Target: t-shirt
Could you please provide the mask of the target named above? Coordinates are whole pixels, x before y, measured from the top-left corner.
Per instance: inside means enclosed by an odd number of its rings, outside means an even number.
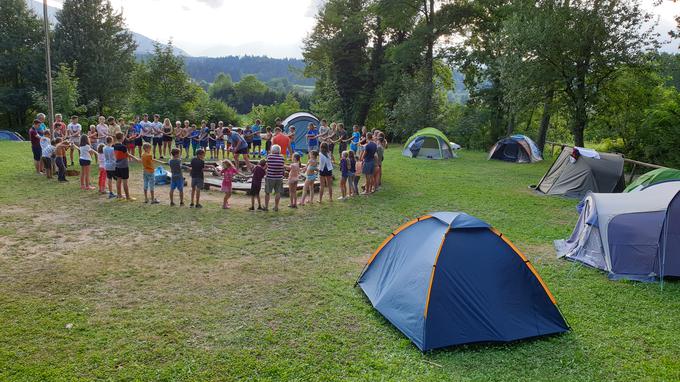
[[[140,125],[141,129],[141,135],[144,137],[149,137],[153,135],[153,123],[150,121],[141,121],[139,125]]]
[[[359,142],[361,135],[359,132],[353,132],[352,135],[352,143],[355,144],[359,143]]]
[[[29,130],[29,137],[32,147],[36,148],[40,148],[41,147],[40,140],[40,136],[39,136],[37,131],[35,128],[31,127]]]
[[[51,158],[53,155],[55,151],[56,147],[50,144],[49,144],[43,147],[42,148],[42,157]]]
[[[40,145],[41,149],[43,149],[51,144],[51,142],[50,138],[44,137],[44,136],[40,138]]]
[[[240,150],[247,147],[247,143],[245,139],[237,133],[232,133],[229,137],[229,141],[231,144],[232,148],[236,151]]]
[[[260,135],[261,129],[260,125],[255,124],[255,125],[252,126],[253,138],[254,141],[261,141],[261,137]]]
[[[252,142],[253,140],[253,134],[252,130],[245,129],[243,133],[244,137],[244,138],[246,141],[247,142]]]
[[[109,128],[108,126],[104,124],[101,124],[96,126],[97,137],[100,141],[104,140],[107,135],[109,135]]]
[[[142,166],[145,173],[152,173],[154,172],[153,163],[153,158],[151,154],[149,154],[143,153],[141,157]]]
[[[273,137],[272,142],[275,145],[279,145],[281,148],[281,153],[285,154],[290,144],[290,140],[287,136],[282,133],[279,133]]]
[[[365,151],[364,161],[369,163],[374,161],[376,152],[377,152],[377,146],[374,141],[373,143],[372,141],[366,145],[364,149]]]
[[[108,171],[114,171],[116,167],[116,161],[115,157],[114,148],[111,146],[105,146],[103,149],[105,168]]]
[[[308,130],[307,136],[311,135],[315,137],[313,138],[309,138],[308,136],[308,145],[311,146],[317,146],[318,144],[318,130],[314,129],[310,129],[312,130]]]
[[[341,142],[347,139],[347,131],[343,129],[340,129],[337,133],[338,136],[341,141],[340,143],[341,145],[345,144],[346,146],[346,142]]]
[[[324,126],[322,124],[319,128],[319,135],[321,135],[325,137],[322,139],[326,140],[328,139],[327,134],[329,133],[330,129],[328,126]]]
[[[104,154],[97,151],[96,154],[97,159],[98,163],[98,168],[101,170],[106,170],[106,165],[105,161]]]
[[[182,177],[182,163],[181,159],[170,159],[168,163],[171,173],[171,178],[174,179],[181,179]]]
[[[83,160],[91,160],[91,156],[90,152],[91,150],[91,146],[89,145],[85,145],[79,147],[80,154],[79,158]]]
[[[159,138],[163,136],[163,126],[162,122],[158,121],[153,121],[152,124],[153,136],[157,138]]]
[[[343,157],[340,161],[340,168],[342,176],[343,177],[348,177],[349,173],[348,163],[348,159],[344,158]]]
[[[128,161],[128,151],[127,146],[121,143],[117,143],[113,145],[115,161],[115,168],[129,168]]]
[[[259,165],[258,165],[254,168],[252,178],[252,184],[261,184],[261,182],[265,175],[265,171],[263,167]]]
[[[376,151],[379,162],[381,164],[384,159],[384,147],[381,145],[377,145],[377,149]]]
[[[69,140],[74,143],[79,139],[82,132],[82,127],[79,123],[73,124],[74,123],[69,123],[67,127],[67,133],[69,137]]]
[[[284,159],[282,155],[278,154],[270,154],[267,158],[267,166],[266,175],[268,179],[283,179],[284,175]]]
[[[191,160],[190,167],[191,167],[190,174],[191,178],[195,178],[202,179],[204,178],[203,169],[204,171],[205,162],[202,160],[196,157]]]

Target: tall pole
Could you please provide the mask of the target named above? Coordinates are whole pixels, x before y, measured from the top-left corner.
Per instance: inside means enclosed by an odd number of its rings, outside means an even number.
[[[44,27],[45,37],[45,49],[46,65],[47,87],[48,118],[47,127],[51,129],[51,125],[54,121],[53,99],[52,90],[51,64],[50,51],[49,23],[48,16],[47,0],[43,0]]]

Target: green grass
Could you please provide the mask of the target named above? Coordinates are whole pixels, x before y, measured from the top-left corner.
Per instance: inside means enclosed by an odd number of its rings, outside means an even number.
[[[602,272],[554,258],[551,240],[567,237],[576,221],[575,200],[536,196],[526,186],[537,182],[550,163],[519,165],[486,160],[484,153],[463,151],[460,159],[442,162],[405,159],[396,148],[387,151],[383,189],[374,196],[267,214],[252,214],[241,208],[225,211],[209,200],[201,211],[168,207],[165,186],[158,188],[164,206],[111,202],[91,192],[80,192],[75,178],[66,186],[33,174],[28,144],[0,143],[0,380],[20,381],[127,380],[490,380],[680,380],[680,282],[666,282],[663,292],[657,284],[608,281]],[[395,228],[414,217],[437,210],[468,212],[494,225],[526,253],[549,286],[573,330],[565,335],[504,345],[463,346],[423,354],[375,311],[354,283],[371,251]],[[142,177],[136,164],[132,177]]]

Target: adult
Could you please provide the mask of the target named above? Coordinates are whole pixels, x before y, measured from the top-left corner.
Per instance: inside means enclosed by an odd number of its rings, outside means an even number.
[[[340,157],[342,156],[342,152],[347,150],[348,144],[348,143],[351,139],[352,138],[348,138],[348,134],[345,128],[343,123],[339,123],[337,129],[336,138],[337,138],[335,142],[338,143],[339,150],[338,152]]]
[[[261,144],[262,146],[261,133],[262,130],[261,125],[261,119],[256,119],[254,124],[253,124],[251,129],[252,131],[253,139],[252,143],[253,149],[254,154],[258,155],[258,158],[261,158]]]
[[[52,128],[53,138],[65,138],[66,134],[66,125],[62,120],[62,114],[55,114],[55,121],[53,124]]]
[[[283,130],[279,127],[274,128],[274,135],[272,139],[272,145],[278,145],[280,148],[282,154],[286,154],[288,152],[290,144],[290,138],[281,131]]]
[[[325,188],[328,188],[329,199],[332,203],[333,200],[332,190],[333,182],[333,173],[332,175],[333,167],[332,161],[331,159],[329,145],[325,142],[320,144],[319,161],[320,188],[319,197],[319,203],[321,203],[323,198]]]
[[[366,135],[366,140],[367,142],[363,150],[360,158],[363,160],[363,166],[362,173],[364,174],[366,181],[364,194],[371,194],[374,190],[374,181],[373,176],[375,168],[375,163],[377,150],[377,146],[373,139],[373,134],[369,132]]]
[[[162,130],[163,129],[162,143],[162,147],[161,160],[166,155],[170,156],[170,152],[173,140],[173,127],[169,118],[164,119]]]
[[[163,134],[163,124],[160,120],[160,116],[158,114],[154,114],[154,120],[152,124],[152,129],[153,135],[152,133],[153,153],[153,159],[157,159],[156,153],[157,148],[158,150],[158,156],[163,160],[162,154]]]
[[[244,138],[239,134],[229,129],[226,132],[227,138],[231,145],[230,149],[234,156],[234,160],[238,170],[240,167],[239,156],[243,155],[246,166],[250,171],[253,167],[250,161],[248,151],[248,144]]]
[[[143,142],[151,143],[152,142],[153,132],[153,125],[151,121],[149,121],[149,117],[146,113],[142,115],[142,120],[140,123],[141,131],[141,135]],[[141,147],[140,150],[141,152]]]
[[[40,174],[42,170],[42,163],[41,159],[42,153],[42,149],[40,143],[39,127],[41,122],[37,119],[35,119],[32,126],[29,129],[28,135],[31,143],[31,148],[33,156],[34,164],[36,171],[36,173]]]
[[[318,151],[319,147],[319,132],[316,128],[316,127],[313,123],[309,123],[308,128],[307,135],[306,135],[308,146],[308,152],[314,151]]]
[[[134,119],[134,147],[138,150],[140,158],[142,154],[143,137],[142,133],[143,133],[142,125],[140,121],[140,118],[137,114]],[[133,156],[135,152],[135,150],[133,147],[132,154]]]
[[[335,141],[335,140],[337,136],[337,125],[334,121],[331,125],[326,137],[325,141],[328,145],[329,152],[330,156],[332,162],[335,163],[334,153]]]
[[[284,159],[281,153],[281,147],[277,145],[272,145],[271,152],[267,158],[267,164],[265,182],[265,206],[264,210],[268,211],[270,195],[273,191],[275,194],[275,205],[272,211],[278,211],[281,195],[283,191],[284,163]],[[289,190],[289,192],[294,192],[296,191]]]
[[[182,153],[183,144],[184,136],[184,130],[182,127],[182,122],[178,120],[178,121],[175,122],[174,132],[175,148],[179,149],[179,156],[181,159]]]
[[[75,149],[75,145],[79,144],[81,133],[82,135],[82,126],[78,123],[79,117],[76,115],[71,116],[71,122],[67,126],[67,140],[71,143],[70,150],[70,156],[71,166],[75,166],[74,165],[73,157]]]
[[[183,123],[183,148],[185,151],[185,159],[189,159],[190,146],[191,146],[193,129],[191,125],[190,124],[189,120],[185,120]],[[180,153],[180,158],[181,156],[181,151]]]
[[[222,159],[226,159],[225,151],[224,132],[225,134],[224,121],[218,121],[217,128],[215,132],[216,157],[219,161],[220,157],[220,151],[222,155]]]
[[[95,128],[96,134],[96,142],[93,142],[93,147],[95,151],[99,144],[106,144],[106,137],[109,136],[109,128],[106,122],[106,117],[102,116],[98,116],[98,123]]]

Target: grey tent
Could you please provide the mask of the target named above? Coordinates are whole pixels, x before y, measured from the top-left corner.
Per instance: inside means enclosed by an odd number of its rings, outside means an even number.
[[[614,194],[589,193],[583,201],[580,215],[575,228],[570,238],[566,240],[558,240],[554,243],[558,255],[608,272],[610,279],[629,279],[643,281],[651,281],[667,276],[680,276],[680,182],[667,182],[638,192]]]
[[[622,192],[625,186],[623,157],[619,154],[599,153],[589,150],[578,148],[565,147],[550,168],[537,185],[535,189],[539,192],[549,195],[559,195],[569,197],[581,198],[590,191],[600,193]],[[581,152],[590,154],[595,153],[591,156],[581,155]]]

